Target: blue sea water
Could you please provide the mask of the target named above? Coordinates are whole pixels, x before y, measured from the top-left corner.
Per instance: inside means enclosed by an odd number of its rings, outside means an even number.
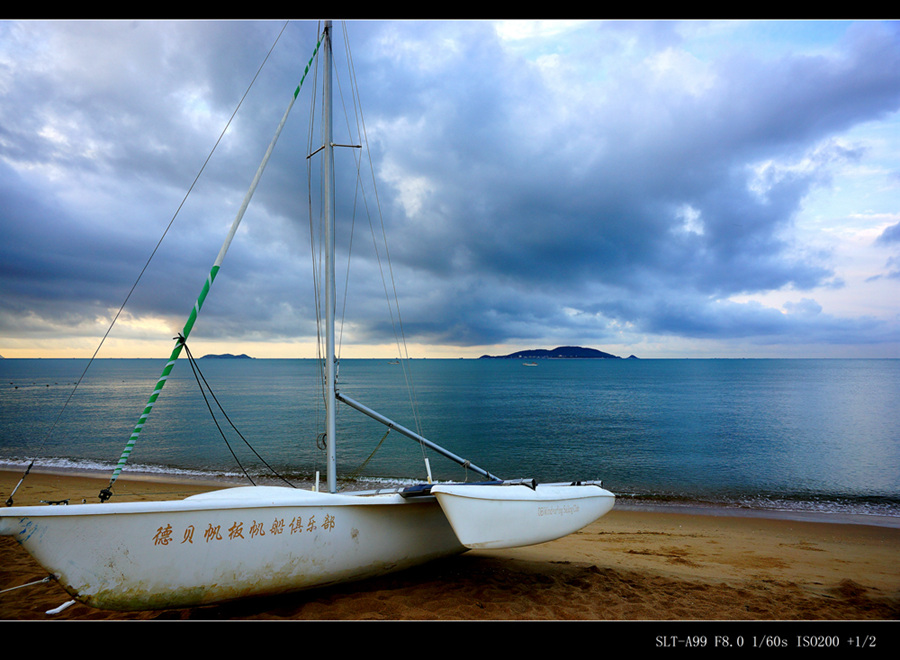
[[[602,479],[621,504],[722,507],[732,510],[886,516],[900,524],[900,360],[539,360],[533,368],[514,360],[427,360],[394,365],[387,360],[343,360],[340,366],[340,391],[503,478],[534,478],[541,482]],[[255,480],[265,479],[270,467],[293,483],[306,486],[324,466],[324,454],[317,442],[325,412],[316,360],[203,360],[198,365],[230,418],[265,464],[217,414],[231,448],[223,441],[187,362],[177,365],[138,440],[126,470],[158,473],[230,476],[241,475],[239,461]],[[73,392],[87,362],[83,360],[34,360],[0,359],[0,467],[18,469],[34,458],[38,466],[112,471],[164,366],[161,360],[96,360]],[[424,456],[428,454],[435,479],[465,480],[464,468],[422,449],[414,442],[347,408],[338,416],[339,471],[349,482],[404,483],[425,478]]]

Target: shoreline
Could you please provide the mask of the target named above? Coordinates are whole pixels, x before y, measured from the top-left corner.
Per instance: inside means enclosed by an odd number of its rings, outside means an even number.
[[[900,529],[900,517],[872,514],[778,509],[769,509],[693,503],[669,503],[627,502],[621,503],[617,500],[616,509],[624,510],[691,515],[765,519],[843,525],[859,525]]]
[[[731,517],[744,517],[832,524],[848,524],[896,528],[900,529],[900,516],[846,512],[742,506],[680,500],[651,499],[638,496],[623,496],[617,494],[615,509],[621,511]],[[188,484],[215,489],[233,486],[248,485],[245,478],[241,475],[223,476],[184,473],[144,472],[131,470],[123,474],[118,481],[151,482],[174,484]],[[67,476],[102,481],[108,479],[112,469],[42,466],[34,466],[30,474]],[[7,473],[20,475],[12,481],[11,489],[24,473],[26,465],[16,469],[9,465],[0,465],[0,476]],[[0,502],[4,502],[9,492],[0,492]],[[283,485],[278,480],[272,480],[271,484]],[[311,483],[304,483],[302,487],[311,487]],[[0,485],[6,482],[7,477],[3,477]],[[261,483],[268,481],[264,478],[257,481]]]
[[[900,620],[900,571],[895,560],[900,554],[900,529],[883,526],[647,510],[618,505],[613,511],[575,534],[549,543],[507,550],[479,550],[379,578],[277,597],[251,599],[207,607],[141,612],[108,612],[76,604],[57,614],[47,614],[71,598],[56,582],[35,584],[47,574],[11,537],[0,537],[0,620],[136,620],[159,619],[200,620],[399,620],[472,621],[482,620],[603,621],[895,621]],[[31,471],[15,496],[17,507],[65,497],[93,500],[109,478]],[[117,497],[139,500],[179,498],[216,487],[207,481],[127,475],[117,481]],[[0,470],[0,487],[7,498],[22,474]]]

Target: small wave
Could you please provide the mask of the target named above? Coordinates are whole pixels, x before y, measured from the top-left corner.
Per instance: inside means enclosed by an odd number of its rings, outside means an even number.
[[[43,459],[35,463],[35,468],[39,470],[77,473],[104,474],[111,474],[115,467],[112,463],[87,459],[67,458],[56,457]],[[122,474],[133,474],[180,478],[225,478],[230,479],[244,476],[236,472],[217,472],[174,467],[134,463]],[[7,470],[26,469],[31,461],[5,458],[0,460],[0,469]]]
[[[789,496],[702,496],[671,493],[617,493],[617,506],[643,508],[675,510],[728,515],[751,515],[840,522],[853,522],[900,527],[900,499],[892,497],[817,496],[813,497]]]

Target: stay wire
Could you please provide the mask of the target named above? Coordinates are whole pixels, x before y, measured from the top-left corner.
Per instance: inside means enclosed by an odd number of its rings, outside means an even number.
[[[112,330],[162,244],[186,202],[217,149],[238,112],[287,27],[289,22],[285,22],[237,105],[172,216],[162,235],[151,252],[140,272],[84,369],[76,382],[38,449],[34,454],[39,455],[42,451],[47,441],[52,435],[88,370],[92,365]],[[24,480],[29,474],[37,459],[33,457],[21,478],[9,496],[6,502],[7,507],[13,505],[13,497]]]
[[[370,168],[375,207],[381,230],[381,245],[383,245],[388,276],[392,290],[392,295],[388,288],[383,261],[378,247],[379,243],[368,207],[368,201],[363,189],[363,202],[367,211],[375,256],[382,279],[393,331],[395,335],[395,339],[402,358],[401,362],[417,431],[422,435],[421,421],[419,416],[417,396],[408,365],[409,355],[399,303],[399,298],[386,233],[374,169],[368,144],[367,130],[362,110],[362,103],[359,95],[355,69],[346,31],[346,23],[343,23],[345,49],[349,67],[350,85],[353,95],[353,106],[357,113],[357,130],[361,143],[366,145],[365,152],[368,156],[368,164]],[[361,158],[357,168],[357,180],[361,182],[360,173]],[[424,445],[422,447],[423,458],[425,453]],[[396,310],[396,321],[393,315]]]
[[[295,487],[266,462],[264,458],[259,454],[247,440],[232,421],[215,395],[211,387],[203,375],[185,341],[180,337],[194,375],[211,416],[218,430],[234,459],[251,484],[256,485],[252,478],[245,469],[228,440],[209,402],[206,392],[208,390],[209,394],[230,426],[252,452],[273,474],[291,487]]]

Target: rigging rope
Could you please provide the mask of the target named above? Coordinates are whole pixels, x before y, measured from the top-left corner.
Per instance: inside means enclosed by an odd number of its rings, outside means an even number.
[[[49,575],[45,577],[45,578],[28,583],[22,585],[16,586],[2,590],[0,590],[0,594],[2,594],[19,589],[40,584],[47,583],[56,579],[53,575]]]
[[[360,144],[367,154],[374,200],[374,210],[370,209],[366,189],[362,181],[362,155],[356,156],[356,188],[352,205],[351,226],[348,253],[353,249],[357,210],[363,209],[368,219],[376,262],[381,276],[395,340],[401,358],[402,370],[408,392],[416,429],[421,436],[421,425],[416,394],[409,370],[409,356],[399,308],[399,298],[388,249],[386,232],[367,135],[352,54],[350,50],[346,23],[342,23],[344,34],[345,53],[349,72],[350,102],[355,115],[355,131],[349,116],[340,77],[335,67],[336,82],[344,111],[349,142],[353,142],[353,135],[358,136]],[[310,243],[313,262],[313,274],[317,323],[317,359],[322,365],[322,396],[325,396],[324,358],[322,348],[322,315],[320,290],[322,258],[316,251],[317,240],[312,203],[312,175],[307,157],[308,169]],[[336,351],[336,381],[339,367],[350,275],[350,254],[348,254],[340,325],[338,331]],[[311,123],[308,153],[314,155],[312,132]],[[375,225],[376,221],[381,223],[381,236],[379,241]],[[420,443],[420,448],[424,459],[426,453],[425,446]],[[385,438],[381,439],[375,451],[380,447]],[[323,231],[320,224],[318,230],[320,236]],[[373,223],[373,214],[378,216]],[[317,437],[317,446],[322,436]]]
[[[313,148],[315,131],[315,108],[317,103],[318,81],[318,58],[313,73],[312,92],[310,96],[310,105],[308,126],[307,143],[306,174],[307,178],[307,208],[310,237],[311,275],[313,283],[314,306],[316,317],[316,360],[321,368],[319,376],[320,392],[322,407],[317,406],[315,428],[320,428],[322,408],[325,404],[325,389],[324,358],[322,354],[322,315],[321,284],[322,276],[320,271],[323,260],[321,256],[321,243],[316,241],[316,230],[314,223],[312,184],[313,179],[312,172],[311,159],[314,154]],[[325,433],[321,432],[316,435],[315,445],[323,454],[326,450]],[[318,455],[315,468],[318,472],[320,455]],[[316,245],[320,245],[320,254],[316,254]],[[316,31],[321,32],[321,21]],[[323,230],[319,227],[319,234]]]
[[[378,451],[390,433],[391,429],[389,427],[376,446],[370,454],[350,475],[352,477],[358,476],[375,455]]]
[[[95,360],[105,342],[162,244],[164,240],[218,147],[239,110],[284,32],[289,23],[285,22],[248,86],[193,180],[158,241],[148,257],[144,265],[115,315],[64,404],[37,451],[37,455],[41,452],[47,441],[52,435],[64,412],[74,395],[79,385],[83,380],[88,370]],[[32,459],[20,480],[14,488],[6,502],[7,507],[13,505],[13,497],[33,467],[36,459]],[[106,490],[108,491],[115,479]]]
[[[291,487],[296,487],[282,476],[264,460],[260,454],[256,451],[234,424],[224,409],[200,370],[198,365],[190,350],[182,339],[184,349],[199,387],[211,416],[218,430],[235,461],[252,485],[256,485],[252,478],[244,468],[227,438],[213,411],[206,394],[206,389],[229,424],[245,444],[272,473]]]
[[[367,130],[361,102],[349,39],[346,34],[347,28],[346,23],[341,23],[345,36],[344,40],[352,93],[353,107],[356,112],[356,130],[361,142],[366,145],[375,210],[381,231],[381,241],[376,236],[376,229],[372,221],[372,215],[369,211],[368,198],[360,176],[361,157],[357,164],[357,179],[368,219],[376,261],[381,275],[392,328],[401,360],[401,365],[405,382],[409,395],[416,432],[423,435],[420,419],[416,392],[409,369],[409,354],[399,304],[399,297],[393,271],[385,226],[371,154],[368,144]],[[383,245],[385,259],[382,260],[378,245]],[[424,445],[419,445],[424,459],[426,454]],[[387,278],[385,274],[384,261],[387,263]],[[390,291],[387,285],[390,280]],[[349,265],[347,279],[349,281]]]
[[[294,103],[299,95],[303,83],[321,44],[318,42],[306,67],[300,82],[295,90],[273,138],[260,164],[229,231],[200,294],[182,331],[181,340],[177,342],[152,395],[124,449],[107,487],[100,492],[100,499],[104,502],[112,496],[111,490],[129,457],[139,434],[176,361],[193,326],[210,288],[220,268],[225,256],[268,162]]]

